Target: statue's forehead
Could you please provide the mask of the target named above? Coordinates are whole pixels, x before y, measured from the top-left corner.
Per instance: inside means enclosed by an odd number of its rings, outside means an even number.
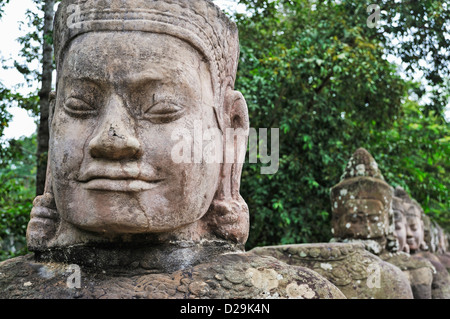
[[[187,43],[171,36],[139,32],[93,32],[80,36],[71,43],[66,53],[65,60],[65,76],[76,78],[103,78],[112,76],[121,78],[136,77],[140,74],[145,77],[160,79],[166,77],[197,75],[202,61],[201,55]]]
[[[382,201],[378,199],[372,198],[356,198],[354,199],[350,199],[345,202],[345,207],[348,208],[354,208],[352,207],[371,209],[380,208],[380,209],[384,207],[384,205]]]
[[[417,216],[409,214],[407,214],[406,217],[407,222],[410,223],[420,223],[420,218]]]

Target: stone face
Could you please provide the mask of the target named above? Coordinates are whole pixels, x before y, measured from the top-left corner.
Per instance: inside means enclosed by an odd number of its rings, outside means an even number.
[[[218,242],[218,247],[228,246],[230,251],[240,251],[248,236],[248,207],[239,192],[242,163],[240,157],[245,149],[249,126],[247,106],[242,95],[234,89],[239,52],[237,27],[210,1],[123,1],[115,0],[106,2],[65,0],[60,3],[55,19],[54,43],[57,66],[57,91],[51,96],[49,164],[45,194],[35,200],[27,235],[29,249],[41,255],[56,256],[63,249],[80,251],[80,246],[147,244],[162,247],[169,242],[180,247],[203,241]],[[228,129],[239,130],[243,138],[227,142],[224,132]],[[201,145],[205,132],[215,133],[208,145]],[[234,156],[226,161],[224,156],[231,152]]]
[[[45,200],[36,200],[28,232],[29,246],[33,251],[96,242],[125,242],[127,236],[139,234],[153,234],[152,238],[145,240],[155,242],[195,240],[217,237],[243,244],[248,236],[248,211],[245,203],[239,194],[241,164],[235,162],[228,164],[199,162],[175,163],[172,155],[181,136],[187,132],[193,133],[198,120],[200,130],[230,128],[248,130],[248,118],[245,99],[233,89],[239,51],[237,29],[221,11],[208,1],[137,1],[92,1],[62,1],[56,14],[55,29],[55,48],[57,64],[57,91],[52,102],[50,133],[50,156]],[[219,150],[225,148],[224,140],[217,139],[214,146]],[[236,153],[245,148],[245,143],[233,145]]]
[[[436,252],[438,249],[438,239],[435,233],[433,225],[428,215],[422,214],[422,219],[424,227],[424,240],[428,248],[431,252]]]
[[[369,241],[366,246],[373,253],[378,254],[397,242],[393,237],[392,220],[393,220],[392,209],[392,188],[385,182],[376,162],[366,149],[360,148],[351,157],[340,182],[331,189],[330,195],[332,207],[332,219],[333,235],[336,241],[355,240],[360,240]]]
[[[433,265],[433,274],[431,286],[431,297],[434,299],[450,299],[450,276],[445,266],[438,256],[428,251],[430,248],[437,247],[431,240],[429,245],[424,241],[428,236],[428,240],[433,237],[433,231],[429,219],[423,219],[424,213],[418,202],[413,199],[401,188],[396,188],[395,192],[395,196],[401,200],[401,204],[398,207],[399,212],[405,216],[404,220],[406,231],[406,244],[411,254],[413,260],[425,260]],[[417,277],[411,276],[412,281]],[[429,227],[427,232],[424,230]],[[426,238],[425,234],[428,234]]]
[[[430,218],[426,215],[422,213],[422,217],[424,228],[424,240],[429,250],[428,251],[435,254],[439,259],[443,266],[450,272],[450,254],[448,251],[448,240],[446,235],[442,228],[435,222],[431,222]]]
[[[398,205],[398,210],[403,214],[405,218],[406,234],[406,243],[408,246],[410,252],[413,253],[420,250],[428,250],[429,248],[425,241],[425,231],[424,222],[422,218],[424,214],[422,209],[419,203],[410,197],[405,190],[398,186],[395,190],[395,196],[402,201]]]
[[[446,235],[444,231],[439,225],[435,224],[434,227],[435,227],[435,231],[437,234],[437,239],[438,243],[436,253],[437,256],[441,262],[445,267],[448,271],[450,274],[450,254],[448,251],[448,240]]]
[[[78,298],[89,299],[224,299],[232,298],[253,299],[267,298],[310,299],[346,299],[341,291],[319,274],[311,270],[286,264],[272,257],[259,256],[249,253],[242,254],[228,254],[213,258],[208,262],[170,273],[155,273],[141,269],[137,269],[118,272],[108,271],[101,271],[97,268],[80,267],[80,288],[71,286],[73,273],[67,264],[50,262],[44,263],[36,262],[32,255],[17,258],[1,263],[0,285],[1,297],[7,299],[30,299],[43,298],[74,299]]]
[[[406,217],[403,213],[403,202],[401,198],[394,196],[393,199],[393,203],[394,225],[394,235],[397,239],[398,243],[398,251],[409,253],[409,247],[406,242],[407,240]]]
[[[291,265],[306,267],[322,275],[339,288],[347,298],[358,299],[412,299],[413,296],[409,281],[405,275],[400,269],[376,256],[364,249],[364,245],[356,243],[319,243],[315,244],[286,245],[262,247],[253,248],[250,252],[264,256],[272,256]]]

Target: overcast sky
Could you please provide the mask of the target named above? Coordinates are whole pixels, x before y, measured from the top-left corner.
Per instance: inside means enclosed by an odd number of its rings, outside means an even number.
[[[7,60],[6,65],[12,67],[14,59],[17,59],[20,48],[20,44],[17,42],[17,38],[27,33],[26,29],[19,31],[19,21],[26,21],[25,13],[27,9],[32,9],[36,8],[32,0],[14,1],[6,5],[3,17],[0,21],[0,49],[0,56]],[[8,110],[13,116],[13,120],[8,128],[5,129],[5,139],[13,138],[17,138],[21,136],[29,136],[35,132],[36,128],[35,120],[28,115],[26,111],[17,107],[13,107]],[[24,82],[23,76],[13,68],[6,70],[0,67],[0,83],[7,87],[12,87]],[[238,6],[234,0],[215,0],[214,2],[225,10],[244,12],[245,6]],[[24,93],[35,91],[36,87],[29,88],[25,86],[20,91]],[[450,109],[447,113],[447,119],[450,119]]]

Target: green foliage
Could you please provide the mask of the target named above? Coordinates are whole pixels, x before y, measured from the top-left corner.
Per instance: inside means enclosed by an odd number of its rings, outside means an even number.
[[[420,70],[424,75],[422,80],[431,87],[430,101],[424,104],[423,112],[426,116],[431,111],[436,116],[443,118],[443,109],[450,101],[449,87],[447,80],[450,76],[450,3],[446,0],[418,1],[405,1],[383,0],[378,2],[384,13],[381,18],[384,22],[383,27],[379,32],[379,36],[386,47],[387,51],[400,58],[406,65],[405,72],[410,75]],[[417,92],[421,96],[425,94],[425,88],[421,87]],[[397,40],[389,42],[388,37]]]
[[[395,186],[400,185],[408,191],[417,200],[421,203],[422,207],[426,213],[448,231],[450,230],[450,198],[449,194],[450,182],[448,175],[450,168],[450,123],[441,123],[440,118],[419,105],[414,101],[407,100],[403,106],[404,115],[395,122],[393,128],[387,131],[372,131],[368,144],[372,146],[372,150],[380,167],[384,168],[384,176],[389,184]],[[426,111],[427,116],[423,115]]]
[[[425,146],[411,143],[396,154],[387,152],[390,141],[383,134],[392,134],[406,122],[415,123],[416,118],[406,111],[404,102],[410,87],[398,74],[395,67],[386,60],[386,39],[381,40],[377,30],[367,27],[367,3],[346,1],[338,2],[329,1],[314,4],[309,1],[274,1],[255,0],[240,2],[248,4],[249,15],[235,15],[240,30],[241,46],[241,57],[236,86],[246,97],[249,108],[251,126],[257,128],[280,128],[280,168],[276,175],[261,175],[259,165],[247,164],[244,168],[241,191],[249,206],[251,214],[251,228],[248,246],[327,241],[331,238],[329,189],[337,183],[350,156],[359,147],[365,147],[378,159],[379,155],[393,156],[387,166],[381,161],[380,166],[385,174],[400,171],[405,167],[401,159],[427,155],[417,149]],[[428,202],[439,208],[447,203],[445,195],[448,178],[441,169],[429,173],[431,184],[440,180],[440,194],[427,192]],[[419,195],[421,187],[419,179],[403,180],[403,184],[408,183],[413,196],[422,202],[424,198]],[[421,161],[408,165],[408,170],[425,171]],[[436,165],[437,157],[424,157],[424,161],[431,161],[431,166]],[[441,118],[427,117],[433,124]],[[423,139],[419,141],[428,144],[430,140]],[[444,129],[439,134],[449,134]],[[416,136],[423,133],[415,130]],[[393,179],[393,184],[401,181]]]
[[[8,127],[8,124],[12,117],[10,113],[7,110],[7,105],[6,101],[10,99],[11,93],[8,89],[4,88],[0,82],[0,137],[3,136],[3,132],[6,127]],[[3,148],[0,147],[0,156],[3,156]]]
[[[3,13],[3,9],[5,5],[5,4],[9,3],[10,0],[0,0],[0,18],[2,17]]]
[[[35,195],[35,163],[36,135],[30,137],[26,137],[16,140],[9,140],[8,145],[5,149],[0,161],[0,261],[19,255],[26,253],[26,228],[32,207],[32,202]]]

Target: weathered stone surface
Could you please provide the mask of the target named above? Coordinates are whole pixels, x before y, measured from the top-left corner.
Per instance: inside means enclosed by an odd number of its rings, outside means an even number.
[[[8,299],[29,299],[44,298],[73,299],[77,298],[90,299],[215,299],[241,298],[246,299],[286,298],[309,299],[346,299],[339,289],[317,273],[305,268],[288,265],[272,257],[258,256],[250,253],[220,255],[208,262],[171,273],[156,273],[140,268],[119,271],[104,270],[81,267],[81,288],[70,288],[67,284],[73,271],[68,271],[68,264],[49,262],[35,262],[32,255],[12,259],[0,264],[0,297]]]
[[[402,201],[398,208],[402,214],[406,217],[404,222],[406,230],[406,244],[414,260],[415,259],[424,259],[430,262],[434,268],[433,279],[431,285],[431,297],[434,299],[450,299],[450,276],[446,268],[442,263],[438,256],[428,251],[430,248],[437,247],[430,241],[431,245],[427,245],[425,238],[425,234],[428,233],[428,237],[432,236],[432,229],[425,233],[425,225],[431,226],[428,220],[424,223],[423,217],[425,215],[419,203],[413,199],[401,188],[396,188],[395,192],[395,196],[401,199]]]
[[[385,261],[396,266],[403,271],[403,272],[407,277],[410,283],[414,299],[432,299],[432,288],[433,276],[436,270],[430,262],[424,258],[417,256],[412,256],[403,252],[392,253],[386,252],[380,255],[380,258]]]
[[[446,252],[447,253],[439,253],[435,255],[439,258],[439,259],[441,263],[447,270],[450,274],[450,253]]]
[[[373,157],[365,149],[360,148],[351,157],[345,170],[340,182],[331,188],[330,193],[332,208],[332,230],[335,241],[358,240],[363,240],[368,241],[366,246],[372,253],[379,254],[385,249],[391,249],[397,242],[394,237],[393,232],[392,198],[393,192],[392,188],[386,183]]]
[[[306,267],[319,273],[339,288],[347,298],[364,299],[412,299],[413,295],[411,289],[410,284],[406,276],[400,269],[376,256],[364,249],[364,245],[355,243],[319,243],[315,244],[285,245],[278,246],[258,247],[251,250],[255,254],[274,257],[291,265],[296,265]]]
[[[395,192],[398,192],[399,188],[398,186],[394,193],[392,204],[394,220],[394,235],[398,242],[398,247],[397,251],[401,252],[410,253],[409,245],[407,243],[407,231],[406,226],[407,222],[405,214],[403,212],[403,200],[395,195]]]
[[[407,242],[408,240],[408,221],[405,213],[404,198],[406,193],[403,188],[397,186],[394,193],[393,202],[394,224],[395,227],[394,234],[398,241],[399,245],[397,253],[383,252],[380,257],[384,260],[389,262],[397,266],[402,269],[409,279],[415,299],[432,299],[432,288],[433,276],[436,270],[429,261],[423,258],[416,256],[412,259],[410,255],[410,248]]]
[[[193,2],[177,0],[139,1],[91,1],[65,0],[60,3],[55,19],[54,39],[57,70],[57,90],[52,96],[50,123],[49,164],[45,194],[35,200],[27,233],[29,250],[37,251],[97,243],[129,243],[132,236],[142,235],[140,239],[151,244],[222,239],[244,244],[248,236],[248,208],[239,191],[242,162],[238,160],[245,149],[249,126],[247,106],[241,93],[234,90],[239,51],[237,26],[210,1],[201,0]],[[200,141],[194,139],[198,129],[202,141],[206,130],[222,133],[210,143],[223,156],[209,158],[203,147],[195,148]],[[226,144],[225,129],[239,130],[243,138]],[[226,162],[224,150],[233,151],[235,156]],[[182,137],[189,147],[179,149]],[[182,161],[178,161],[179,153],[183,153]]]
[[[361,148],[356,151],[351,158],[339,184],[331,188],[331,196],[333,212],[333,230],[335,238],[331,241],[354,243],[361,242],[365,248],[385,261],[400,268],[407,275],[415,299],[427,299],[443,295],[442,286],[443,278],[436,278],[436,270],[432,263],[424,258],[412,257],[404,253],[414,253],[421,249],[427,249],[424,239],[424,227],[420,217],[421,213],[420,205],[410,198],[402,188],[398,187],[394,191],[385,181],[374,159],[366,150]],[[358,206],[353,202],[358,200]]]
[[[423,258],[431,262],[431,263],[435,269],[435,273],[433,274],[432,291],[432,299],[450,299],[450,277],[449,273],[438,257],[434,254],[429,252],[423,251],[419,251],[414,254],[413,257],[417,256],[418,257]]]
[[[445,233],[441,227],[436,223],[430,220],[429,216],[422,214],[422,218],[424,231],[424,240],[429,252],[433,253],[437,256],[444,267],[450,272],[450,254],[448,251],[448,240]]]

